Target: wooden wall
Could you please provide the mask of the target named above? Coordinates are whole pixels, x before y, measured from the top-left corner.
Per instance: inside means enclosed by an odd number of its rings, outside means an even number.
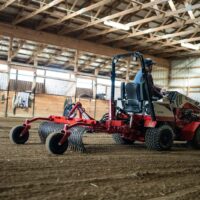
[[[35,100],[34,107],[32,103],[32,107],[27,109],[23,109],[17,108],[16,111],[15,115],[13,114],[12,105],[12,101],[13,97],[15,94],[15,92],[11,91],[9,93],[8,101],[8,105],[7,116],[12,117],[32,117],[33,115],[36,117],[40,116],[42,117],[46,117],[50,115],[62,115],[63,111],[64,103],[66,98],[65,96],[61,96],[42,94],[36,94],[35,96]],[[109,111],[109,104],[107,100],[84,99],[81,99],[77,98],[75,102],[80,101],[88,114],[98,120],[101,119],[102,116]],[[5,116],[6,102],[7,101],[4,101],[0,102],[0,116]],[[2,94],[6,94],[6,92],[0,91],[0,96],[2,96]],[[75,101],[74,98],[73,101]]]
[[[181,60],[175,59],[177,60],[172,61],[172,64],[170,76],[169,87],[171,90],[178,91],[190,97],[191,98],[196,100],[200,102],[200,58],[189,58],[185,59],[179,59]]]
[[[67,97],[61,96],[50,95],[42,94],[36,94],[35,101],[35,107],[34,116],[40,116],[45,117],[51,115],[62,115],[63,112],[64,102],[66,98]]]
[[[0,116],[4,116],[5,114],[6,104],[6,100],[2,100],[3,94],[5,98],[6,96],[6,92],[4,91],[0,91]]]
[[[104,114],[109,112],[109,101],[105,100],[96,100],[96,106],[95,119],[99,120],[100,119],[101,119]]]

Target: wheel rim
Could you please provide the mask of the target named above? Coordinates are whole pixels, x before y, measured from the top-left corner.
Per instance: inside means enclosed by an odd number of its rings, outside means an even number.
[[[162,145],[162,146],[167,147],[169,147],[171,145],[172,141],[172,135],[170,131],[168,130],[162,130],[160,137],[160,141]]]
[[[196,141],[197,145],[200,145],[200,134],[197,133],[196,136]]]
[[[63,136],[63,134],[57,134],[55,135],[51,138],[49,146],[52,153],[56,154],[60,154],[64,153],[68,146],[68,141],[65,141],[65,143],[61,145],[59,143],[61,140]]]
[[[18,144],[23,144],[28,140],[29,136],[29,132],[27,131],[22,134],[23,131],[25,127],[21,126],[17,127],[16,128],[13,132],[12,137],[14,142]]]

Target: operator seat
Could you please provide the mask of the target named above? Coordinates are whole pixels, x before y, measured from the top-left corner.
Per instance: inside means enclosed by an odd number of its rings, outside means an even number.
[[[127,112],[136,113],[140,113],[141,111],[140,102],[138,100],[137,92],[137,88],[135,84],[133,83],[127,83],[125,86],[125,83],[122,83],[121,88],[121,92],[122,102],[123,100],[122,104],[124,108],[125,111]]]
[[[145,86],[145,82],[143,81],[141,81],[140,85],[140,89],[139,94],[140,92],[139,97],[139,101],[143,102],[148,101],[148,98]],[[152,96],[151,92],[150,90],[150,94],[152,101],[157,101],[160,99],[158,97]]]

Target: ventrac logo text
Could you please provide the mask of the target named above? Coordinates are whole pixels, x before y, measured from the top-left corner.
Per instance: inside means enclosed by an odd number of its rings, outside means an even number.
[[[157,111],[157,113],[163,114],[165,112],[161,111]]]

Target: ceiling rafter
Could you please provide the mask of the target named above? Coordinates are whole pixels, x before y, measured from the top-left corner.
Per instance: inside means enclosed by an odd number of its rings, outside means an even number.
[[[92,10],[99,7],[100,6],[104,5],[110,2],[110,0],[103,0],[99,2],[91,5],[87,7],[83,8],[79,10],[69,14],[61,18],[50,23],[44,24],[38,27],[37,26],[37,30],[41,30],[46,28],[50,26],[53,26],[57,24],[63,23],[63,22],[75,17],[82,14]]]
[[[103,31],[88,35],[89,34],[86,34],[82,36],[80,36],[80,39],[85,39],[98,36],[107,34],[112,32],[116,30],[116,28],[110,28],[108,29],[107,29]],[[120,16],[117,21],[119,23],[122,19],[124,16]],[[130,7],[131,3],[127,5],[126,9],[128,9]]]
[[[172,11],[176,12],[177,10],[175,5],[173,1],[174,0],[169,0],[168,3]],[[175,14],[174,16],[177,22],[179,22],[180,21],[179,16],[179,14]],[[177,17],[178,17],[178,18],[177,19]]]
[[[17,24],[22,22],[30,18],[34,17],[34,16],[39,14],[60,3],[64,1],[62,0],[53,0],[53,1],[43,6],[29,14],[22,17],[14,21],[13,22],[14,25],[18,25]]]
[[[89,59],[82,64],[81,63],[78,67],[80,71],[81,69],[81,71],[85,69],[93,63],[100,57],[96,56],[94,57],[93,57]]]
[[[170,24],[157,27],[153,28],[150,28],[143,31],[139,31],[134,33],[130,33],[126,35],[120,36],[116,38],[105,42],[106,43],[110,42],[117,41],[129,38],[133,38],[135,37],[144,35],[160,31],[173,28],[179,28],[185,25],[189,25],[199,21],[199,19],[191,19],[181,22],[182,21],[177,22],[174,22]]]
[[[7,0],[4,4],[0,6],[0,11],[2,11],[3,10],[16,1],[17,0]]]
[[[44,32],[40,32],[33,30],[17,26],[7,25],[9,24],[0,23],[1,28],[0,30],[0,34],[6,35],[8,36],[13,35],[13,31],[15,33],[15,37],[27,40],[35,41],[39,43],[45,44],[54,45],[66,48],[74,49],[78,49],[81,51],[90,52],[94,54],[109,56],[113,56],[115,54],[122,53],[126,53],[127,51],[122,49],[114,48],[108,46],[102,45],[92,42],[85,41],[83,40],[79,40],[72,37],[60,36],[57,35]],[[167,60],[163,60],[160,58],[155,58],[157,63],[163,63],[164,66],[169,66],[169,62]]]
[[[55,61],[57,57],[61,56],[63,54],[64,50],[65,49],[58,49],[60,50],[56,50],[54,54],[51,55],[45,65],[46,66],[47,66]]]
[[[188,0],[184,1],[172,0],[161,1],[157,0],[142,0],[144,1],[134,0],[129,1],[127,0],[110,0],[107,4],[97,7],[82,14],[80,14],[60,23],[45,28],[45,32],[36,31],[33,41],[38,41],[42,43],[47,43],[40,39],[44,34],[56,34],[60,39],[58,43],[63,47],[72,48],[77,47],[78,43],[83,41],[86,43],[94,42],[100,44],[107,44],[102,46],[110,46],[126,50],[139,50],[143,53],[148,53],[162,57],[176,54],[182,55],[186,52],[189,55],[193,55],[194,50],[181,46],[182,41],[189,42],[194,44],[198,43],[200,35],[199,13],[200,3],[196,0]],[[98,0],[89,0],[75,1],[64,0],[57,6],[53,6],[45,10],[40,12],[32,17],[27,18],[27,23],[21,23],[20,26],[13,26],[13,33],[9,33],[9,37],[20,28],[36,29],[38,27],[52,23],[72,14],[102,1]],[[1,28],[6,28],[6,31],[0,31],[0,33],[5,35],[9,24],[33,13],[38,12],[38,9],[44,8],[51,1],[47,0],[27,0],[29,1],[21,0],[8,5],[4,11],[0,13],[0,21],[6,25]],[[103,20],[112,20],[119,23],[131,25],[130,31],[121,30],[107,26],[103,22]],[[70,45],[61,45],[66,38],[78,38],[76,45],[68,41]],[[24,47],[20,54],[16,54],[16,58],[25,53]],[[27,40],[31,37],[23,37],[20,33],[20,37],[15,37]],[[6,0],[0,0],[1,6],[5,4]],[[99,50],[93,53],[102,52],[101,46]],[[70,34],[70,37],[60,35]],[[85,25],[89,28],[80,28]],[[19,47],[15,44],[14,50]],[[54,55],[59,55],[55,50]],[[59,59],[64,59],[62,54]],[[41,54],[39,58],[45,57]],[[35,39],[36,34],[39,39]],[[46,63],[48,57],[46,56]],[[56,2],[52,0],[51,2]]]
[[[171,23],[174,25],[169,25],[153,28],[148,29],[143,31],[139,31],[138,29],[138,33],[129,33],[120,37],[117,37],[114,39],[107,40],[105,43],[107,43],[115,41],[120,40],[137,36],[147,34],[154,32],[156,32],[167,28],[171,28],[180,27],[186,24],[191,24],[195,23],[199,21],[199,19],[192,19],[188,20],[184,20],[181,22],[182,21]],[[143,20],[138,20],[134,22],[128,24],[131,24],[131,26],[140,25],[144,23],[151,22],[155,20],[163,18],[172,16],[176,13],[181,13],[186,12],[186,8],[178,10],[175,11],[169,12],[156,16],[151,17],[142,19]],[[198,8],[200,8],[200,4],[196,5],[195,4],[195,9]]]
[[[38,46],[31,56],[30,57],[27,62],[29,64],[34,61],[35,58],[37,58],[37,56],[43,52],[43,51],[47,46],[48,45],[41,44],[39,45]]]
[[[145,3],[145,4],[137,6],[135,6],[132,8],[113,14],[103,17],[92,22],[89,22],[78,27],[65,32],[65,34],[71,33],[77,31],[93,26],[103,22],[106,20],[111,20],[119,17],[124,16],[131,13],[136,12],[138,11],[152,6],[158,4],[168,1],[169,0],[156,0],[153,2]]]
[[[25,40],[20,40],[18,43],[17,48],[14,50],[13,51],[11,57],[12,58],[14,58],[22,48],[23,46],[26,42]]]
[[[141,35],[143,35],[158,31],[163,30],[169,28],[175,28],[178,26],[184,26],[185,24],[189,24],[196,23],[199,21],[198,19],[190,20],[185,21],[186,20],[181,17],[180,18],[184,20],[180,20],[177,22],[170,24],[172,25],[167,25],[159,27],[159,26],[155,28],[150,28],[146,30],[140,31],[137,28],[135,29],[136,31],[132,33],[130,33],[110,39],[105,39],[98,41],[101,43],[107,43],[119,40],[122,40],[128,38],[135,37]],[[112,32],[116,31],[118,30],[113,28],[111,29],[105,30],[96,34],[89,34],[86,36],[81,39],[85,39],[99,35],[103,35]],[[133,23],[140,25],[149,19],[148,20],[149,22],[153,20],[157,19],[158,16],[160,19],[161,15],[163,18],[163,14],[160,15],[147,18],[146,17],[142,20],[137,20],[140,22],[138,23],[137,21]],[[165,17],[167,17],[174,16],[174,11],[172,12],[166,13]],[[193,8],[195,9],[200,7],[200,4],[192,7]],[[176,13],[179,12],[183,12],[187,10],[185,9],[186,10],[180,9],[182,10],[175,11]],[[160,10],[158,11],[162,12],[164,11]]]
[[[146,40],[143,42],[148,43],[156,42],[163,43],[163,47],[164,46],[166,42],[162,42],[161,40],[165,40],[166,39],[169,46],[170,43],[172,47],[174,44],[172,43],[177,41],[175,40],[171,39],[178,36],[182,36],[198,32],[200,29],[200,28],[193,28],[192,30],[180,31],[182,28],[182,26],[180,29],[176,30],[176,32],[175,33],[167,34],[160,36],[156,36],[156,37],[152,35],[151,36],[150,38],[142,36]],[[120,47],[125,47],[130,45],[130,44],[128,45],[123,43],[119,44],[115,46]],[[192,51],[193,50],[186,49],[188,48],[179,47],[175,47],[176,49],[178,48],[180,50]],[[133,45],[142,43],[140,42],[133,42]],[[169,38],[170,40],[170,41],[168,40]]]

